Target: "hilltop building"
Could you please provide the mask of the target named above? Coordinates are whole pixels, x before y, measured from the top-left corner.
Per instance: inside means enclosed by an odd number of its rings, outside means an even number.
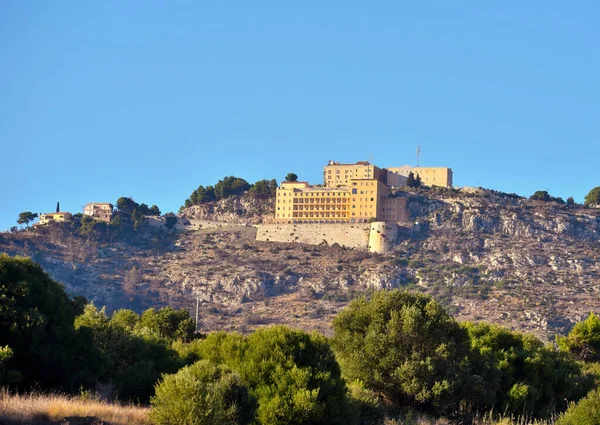
[[[407,165],[400,167],[390,167],[386,169],[386,184],[391,187],[397,187],[405,185],[407,179],[410,172],[412,172],[416,176],[420,176],[422,185],[431,187],[435,185],[440,187],[453,188],[453,174],[451,169],[447,167],[414,167]]]
[[[72,215],[68,212],[56,212],[52,213],[48,213],[42,214],[41,213],[39,222],[36,224],[43,225],[58,222],[66,222],[71,221]]]
[[[328,187],[333,187],[348,186],[351,179],[372,179],[384,182],[385,184],[386,174],[385,170],[371,164],[367,161],[360,161],[353,164],[344,164],[330,160],[324,168],[324,185]]]
[[[363,160],[352,164],[345,164],[330,160],[323,169],[324,185],[311,186],[306,182],[283,182],[277,190],[275,218],[276,222],[292,224],[299,223],[362,223],[375,221],[392,222],[406,221],[407,217],[406,198],[390,197],[390,188],[404,185],[410,172],[420,176],[423,185],[432,186],[452,187],[452,169],[444,167],[415,167],[407,166],[383,169]]]
[[[94,219],[106,222],[110,222],[112,218],[114,208],[113,204],[109,203],[88,203],[84,208],[83,215],[92,217]]]
[[[277,190],[275,218],[277,222],[284,223],[363,223],[369,221],[399,221],[403,220],[406,204],[406,198],[389,198],[389,188],[381,181],[374,179],[362,179],[348,179],[348,185],[337,187],[311,186],[306,182],[283,182]]]

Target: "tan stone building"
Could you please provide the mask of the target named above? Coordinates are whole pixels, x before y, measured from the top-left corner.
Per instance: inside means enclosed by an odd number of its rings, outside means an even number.
[[[109,203],[88,203],[84,208],[83,215],[88,216],[100,221],[109,222],[111,221],[114,208],[113,204]]]
[[[311,186],[306,182],[283,182],[277,190],[275,218],[277,222],[284,223],[362,223],[370,220],[399,221],[405,217],[406,201],[400,198],[389,198],[389,189],[382,181],[374,179],[348,179],[348,185],[336,187]]]
[[[351,179],[372,179],[379,180],[385,183],[386,175],[386,171],[376,166],[371,164],[367,161],[360,161],[353,164],[344,164],[330,160],[324,168],[324,186],[331,187],[348,186]]]
[[[56,212],[54,213],[49,213],[41,214],[39,222],[36,224],[42,225],[59,222],[66,222],[72,220],[72,215],[67,212]]]
[[[453,187],[453,174],[451,169],[447,167],[414,167],[406,165],[401,167],[390,167],[386,169],[387,171],[386,182],[389,187],[398,187],[404,185],[410,172],[413,172],[414,176],[420,175],[422,185],[431,187],[432,185],[449,188]]]

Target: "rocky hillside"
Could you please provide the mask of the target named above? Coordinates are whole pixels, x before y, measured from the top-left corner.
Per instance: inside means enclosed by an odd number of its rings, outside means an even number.
[[[251,224],[268,223],[274,221],[274,214],[275,198],[263,199],[246,196],[233,196],[217,202],[212,202],[183,209],[180,213],[180,217],[184,219],[192,219],[210,221],[214,221],[232,224]]]
[[[412,223],[407,224],[410,230],[392,254],[378,255],[336,246],[313,246],[254,241],[255,229],[250,224],[269,221],[271,208],[268,203],[235,198],[182,211],[182,217],[198,221],[211,220],[211,226],[196,226],[199,230],[174,233],[147,225],[128,235],[78,235],[66,226],[11,234],[0,234],[0,252],[32,256],[75,295],[82,295],[110,309],[128,307],[137,309],[167,304],[195,310],[197,299],[200,305],[201,326],[204,330],[229,329],[248,331],[263,324],[282,323],[329,333],[331,319],[350,299],[374,289],[401,287],[433,294],[458,318],[489,321],[532,332],[545,338],[564,331],[591,311],[600,312],[600,210],[521,199],[515,196],[487,191],[428,191],[398,194],[408,197]]]

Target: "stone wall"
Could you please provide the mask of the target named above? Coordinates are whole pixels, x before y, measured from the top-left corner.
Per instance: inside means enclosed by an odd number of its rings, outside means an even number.
[[[317,245],[325,241],[330,245],[337,242],[339,245],[354,248],[367,249],[369,241],[369,236],[371,225],[366,223],[362,224],[262,224],[257,226],[257,234],[256,239],[260,241],[283,242],[295,242],[307,244]]]
[[[256,239],[260,241],[281,242],[295,242],[314,245],[318,245],[325,241],[330,245],[336,243],[342,246],[367,250],[371,252],[382,253],[389,252],[397,242],[399,235],[399,227],[397,223],[376,222],[372,223],[349,224],[266,224],[258,225]]]

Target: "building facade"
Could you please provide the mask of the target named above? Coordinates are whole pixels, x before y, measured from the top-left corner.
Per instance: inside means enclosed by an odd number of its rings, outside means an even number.
[[[449,188],[453,188],[453,174],[451,169],[447,167],[414,167],[406,165],[401,167],[391,167],[387,168],[386,182],[389,187],[397,187],[405,185],[409,173],[412,172],[415,176],[420,175],[422,185],[431,187],[432,185]]]
[[[53,213],[49,213],[41,214],[39,222],[36,224],[43,225],[58,222],[66,222],[72,220],[72,215],[67,212],[57,212]]]
[[[363,223],[372,220],[398,221],[404,217],[405,205],[405,200],[398,198],[389,198],[389,189],[382,181],[374,179],[348,179],[348,185],[337,187],[311,186],[306,182],[283,182],[277,190],[275,218],[278,223]]]
[[[109,203],[88,203],[84,208],[83,214],[91,217],[97,220],[106,222],[110,222],[112,218],[114,208],[113,204]]]
[[[344,164],[330,160],[324,168],[324,185],[327,187],[333,187],[348,186],[351,179],[373,179],[385,182],[386,176],[385,170],[371,164],[367,161],[360,161],[353,164]]]

